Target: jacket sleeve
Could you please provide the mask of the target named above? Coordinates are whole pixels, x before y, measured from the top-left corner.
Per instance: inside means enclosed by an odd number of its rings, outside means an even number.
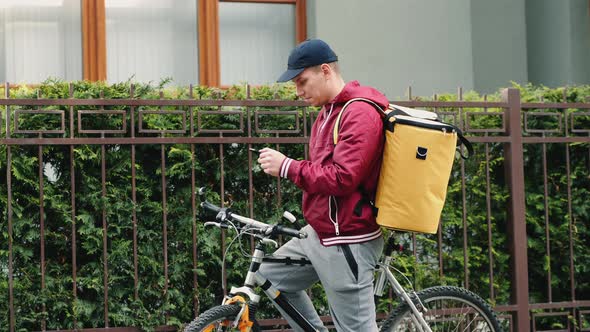
[[[384,138],[382,120],[380,114],[369,104],[362,102],[356,102],[349,105],[342,116],[339,132],[339,138],[333,153],[332,163],[323,165],[305,160],[299,161],[286,158],[281,167],[280,175],[288,178],[308,193],[317,193],[336,196],[347,195],[356,190],[373,168],[374,164],[381,158]]]

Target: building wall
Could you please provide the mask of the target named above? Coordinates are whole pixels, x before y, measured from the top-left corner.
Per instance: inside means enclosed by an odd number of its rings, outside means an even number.
[[[571,30],[572,44],[572,76],[571,80],[573,84],[590,84],[590,1],[586,0],[570,0],[571,4],[570,8],[572,28]]]
[[[308,34],[310,38],[321,38],[327,41],[339,55],[346,80],[357,79],[362,83],[377,86],[391,98],[404,97],[409,84],[414,95],[428,95],[445,92],[456,92],[457,87],[489,94],[509,85],[511,81],[522,83],[530,82],[552,86],[590,83],[590,16],[588,0],[453,0],[439,1],[417,0],[308,0]]]
[[[512,81],[525,84],[528,80],[526,39],[525,8],[525,0],[472,0],[471,5],[471,12],[472,48],[474,84],[472,88],[476,91],[483,93],[490,93],[495,92],[501,87],[509,87]]]
[[[590,84],[590,21],[587,0],[564,0],[560,1],[544,0],[526,0],[527,44],[529,55],[529,77],[531,82],[551,86],[560,86],[570,84]]]
[[[358,79],[361,83],[376,86],[392,99],[405,96],[408,85],[412,86],[412,95],[429,95],[442,92],[455,92],[458,86],[472,88],[474,83],[470,20],[470,0],[437,1],[416,0],[369,0],[365,1],[347,0],[312,0],[308,2],[308,34],[310,38],[320,38],[326,40],[334,49],[339,56],[345,80]]]

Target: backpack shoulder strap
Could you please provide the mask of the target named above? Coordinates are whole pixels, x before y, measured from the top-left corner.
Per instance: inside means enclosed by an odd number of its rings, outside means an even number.
[[[339,123],[340,125],[341,118],[348,105],[356,101],[361,101],[369,103],[376,107],[380,112],[384,113],[384,112],[380,106],[372,100],[364,98],[353,98],[346,102],[342,109],[338,115],[334,126],[333,133],[333,141],[334,145],[336,145],[338,141],[339,127]]]
[[[362,101],[370,104],[374,106],[381,113],[386,114],[386,110],[383,110],[378,104],[371,100],[364,98],[353,98],[345,103],[345,104],[338,115],[336,121],[334,125],[333,134],[333,142],[335,146],[338,141],[339,125],[343,114],[349,104],[356,101]],[[363,205],[367,204],[371,207],[373,215],[376,216],[377,214],[377,209],[366,191],[361,184],[358,189],[361,194],[361,199],[357,203],[354,208],[354,214],[360,217],[362,212]]]

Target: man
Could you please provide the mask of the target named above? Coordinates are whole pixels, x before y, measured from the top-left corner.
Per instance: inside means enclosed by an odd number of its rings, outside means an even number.
[[[303,266],[297,265],[263,264],[259,272],[272,282],[318,330],[325,330],[305,290],[319,280],[325,289],[332,317],[338,331],[377,331],[373,293],[373,272],[383,247],[383,241],[380,228],[376,223],[372,205],[378,180],[384,139],[382,118],[379,111],[369,103],[360,101],[352,102],[345,110],[340,121],[338,142],[334,146],[333,133],[335,121],[343,106],[350,99],[360,97],[372,100],[384,110],[389,103],[385,96],[373,88],[360,86],[356,80],[345,84],[340,72],[336,54],[324,41],[316,39],[302,42],[290,53],[287,70],[279,77],[278,82],[294,81],[298,95],[312,106],[323,106],[312,128],[309,145],[309,160],[294,160],[273,149],[265,148],[261,150],[258,161],[265,173],[289,179],[303,190],[303,215],[309,225],[303,229],[309,236],[305,239],[293,239],[277,250],[274,255],[308,258],[312,264]],[[290,321],[291,326],[297,330],[297,324]]]

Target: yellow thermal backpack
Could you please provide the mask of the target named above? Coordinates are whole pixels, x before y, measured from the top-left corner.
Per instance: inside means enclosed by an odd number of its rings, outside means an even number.
[[[463,143],[471,156],[473,147],[456,126],[438,121],[437,113],[390,104],[387,110],[383,110],[380,106],[370,100],[362,98],[354,98],[347,102],[339,114],[334,127],[333,133],[334,145],[338,140],[338,130],[341,117],[347,106],[352,102],[359,101],[370,103],[383,113],[384,119],[385,142],[379,180],[374,205],[378,224],[389,229],[426,233],[437,233],[441,213],[444,205],[448,183],[457,147]],[[466,158],[460,151],[461,157]]]

